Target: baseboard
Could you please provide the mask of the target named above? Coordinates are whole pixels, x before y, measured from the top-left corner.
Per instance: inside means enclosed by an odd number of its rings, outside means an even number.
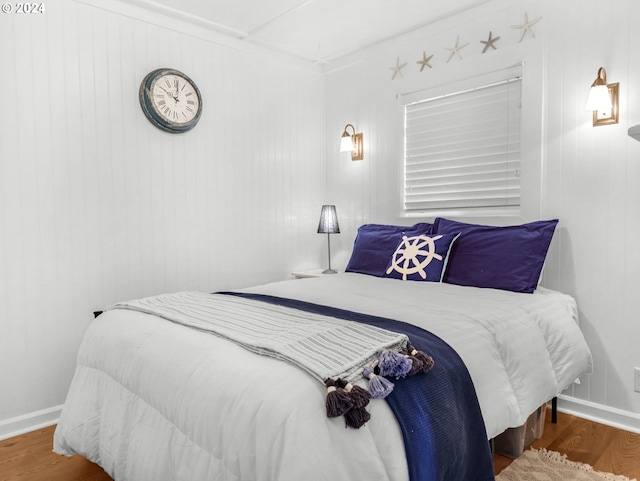
[[[594,403],[565,395],[558,395],[558,407],[559,411],[632,432],[640,434],[640,415],[630,412]],[[56,424],[61,414],[62,405],[8,419],[0,422],[0,440],[6,439]]]
[[[622,410],[564,395],[558,395],[558,411],[570,414],[593,421],[635,433],[640,434],[640,415],[632,412]]]
[[[0,440],[6,439],[39,429],[53,425],[58,422],[62,409],[62,405],[54,407],[8,419],[0,422]]]

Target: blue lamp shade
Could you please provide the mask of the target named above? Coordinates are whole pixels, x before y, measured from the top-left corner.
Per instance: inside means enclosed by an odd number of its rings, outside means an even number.
[[[340,233],[340,230],[335,205],[322,205],[321,213],[317,232],[322,233],[333,234]]]
[[[334,205],[323,205],[322,207],[317,233],[327,233],[328,247],[328,269],[324,270],[322,274],[334,274],[338,272],[331,268],[330,234],[336,234],[340,233],[340,230],[337,217],[336,209]]]

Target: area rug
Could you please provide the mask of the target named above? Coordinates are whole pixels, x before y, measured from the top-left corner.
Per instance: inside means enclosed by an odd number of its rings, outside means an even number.
[[[564,455],[554,451],[530,449],[526,451],[506,468],[496,477],[496,481],[623,481],[637,481],[624,476],[595,471],[592,467],[586,464],[570,461]]]

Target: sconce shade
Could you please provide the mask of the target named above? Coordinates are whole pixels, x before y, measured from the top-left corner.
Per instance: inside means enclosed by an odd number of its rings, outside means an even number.
[[[346,129],[345,131],[342,135],[341,139],[340,152],[350,152],[354,150],[354,145],[353,140],[351,135],[346,132]]]
[[[334,205],[322,205],[321,213],[317,232],[320,233],[335,234],[340,232],[336,209]]]
[[[596,111],[600,110],[607,111],[611,110],[612,106],[612,103],[608,88],[606,84],[596,85],[594,81],[594,85],[591,87],[585,108],[585,110],[590,111]]]

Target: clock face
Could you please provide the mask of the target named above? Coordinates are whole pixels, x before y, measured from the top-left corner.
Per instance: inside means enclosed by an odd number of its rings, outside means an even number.
[[[198,89],[191,79],[181,72],[170,69],[157,69],[147,75],[140,86],[140,101],[143,112],[154,125],[167,132],[176,133],[184,132],[194,127],[199,120],[202,108],[202,100]]]
[[[196,116],[199,106],[199,100],[193,85],[182,77],[174,74],[166,74],[156,79],[152,86],[152,101],[155,108],[160,115],[169,121],[183,124],[191,121]]]

